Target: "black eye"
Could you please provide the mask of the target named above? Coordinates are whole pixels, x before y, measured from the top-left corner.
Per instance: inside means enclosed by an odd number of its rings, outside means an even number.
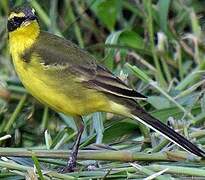
[[[11,20],[13,20],[13,22],[19,25],[23,23],[22,22],[26,20],[26,18],[24,17],[15,17]]]
[[[24,17],[14,17],[8,21],[7,27],[9,31],[12,31],[16,29],[21,26],[21,24],[27,19]]]

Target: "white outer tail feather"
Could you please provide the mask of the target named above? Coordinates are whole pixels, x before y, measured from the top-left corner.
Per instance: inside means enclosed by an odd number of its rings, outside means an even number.
[[[167,139],[180,147],[186,151],[187,151],[195,156],[198,156],[196,155],[182,146],[176,142],[172,139],[170,138],[166,135],[161,132],[150,125],[138,117],[134,115],[132,115],[133,118],[145,125],[156,132],[160,134]]]

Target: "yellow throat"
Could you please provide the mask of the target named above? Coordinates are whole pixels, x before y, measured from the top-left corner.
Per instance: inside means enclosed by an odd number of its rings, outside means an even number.
[[[10,52],[14,61],[18,58],[15,56],[18,56],[25,52],[24,51],[32,46],[37,38],[40,32],[40,28],[37,22],[38,21],[32,21],[27,26],[21,27],[17,29],[16,30],[9,33],[9,38]]]
[[[40,62],[41,57],[39,57],[37,53],[31,56],[28,63],[23,60],[22,55],[34,45],[38,42],[38,39],[41,35],[39,26],[37,21],[32,21],[28,26],[22,27],[13,31],[9,33],[9,37],[10,51],[16,71],[21,81],[27,90],[36,98],[41,102],[46,105],[59,112],[75,116],[76,115],[81,115],[86,114],[100,110],[105,111],[111,107],[108,104],[107,98],[98,93],[94,90],[85,90],[81,93],[77,92],[78,99],[76,97],[75,92],[72,88],[80,89],[84,88],[80,84],[76,83],[75,78],[70,77],[66,75],[62,77],[67,83],[66,87],[60,87],[63,85],[57,83],[60,82],[60,79],[52,74],[52,68],[46,69]],[[97,99],[101,96],[100,100]]]

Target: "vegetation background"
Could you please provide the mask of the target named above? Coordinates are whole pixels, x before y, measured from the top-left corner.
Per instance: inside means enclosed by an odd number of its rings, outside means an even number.
[[[204,80],[203,75],[205,67],[204,17],[205,13],[205,1],[201,0],[101,0],[54,0],[50,1],[30,0],[30,4],[36,9],[42,29],[71,40],[94,55],[103,64],[132,87],[148,97],[148,102],[140,102],[150,113],[165,123],[167,123],[200,147],[205,149],[205,111]],[[149,129],[126,118],[102,113],[97,113],[84,117],[86,128],[82,140],[77,172],[66,174],[57,173],[58,168],[66,164],[68,151],[72,146],[76,133],[72,118],[55,112],[39,103],[28,94],[19,81],[14,70],[8,48],[8,34],[6,29],[7,15],[11,7],[24,4],[25,0],[0,0],[0,147],[0,178],[5,179],[76,179],[167,179],[204,179],[205,174],[204,161],[187,154],[154,132],[150,133]],[[125,161],[135,161],[135,163],[129,163]],[[10,147],[8,150],[2,147]]]

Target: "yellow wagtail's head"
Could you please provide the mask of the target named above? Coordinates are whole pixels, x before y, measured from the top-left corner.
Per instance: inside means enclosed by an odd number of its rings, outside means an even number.
[[[9,32],[13,32],[14,31],[23,29],[33,23],[37,23],[37,17],[34,9],[28,6],[22,6],[24,7],[19,7],[12,10],[9,15],[8,17],[8,21],[7,26]]]
[[[14,9],[9,13],[8,18],[7,27],[9,32],[9,36],[10,52],[13,54],[15,52],[21,53],[22,52],[26,49],[28,49],[34,43],[40,32],[40,28],[38,23],[36,13],[35,15],[35,10],[28,6],[23,6]]]

